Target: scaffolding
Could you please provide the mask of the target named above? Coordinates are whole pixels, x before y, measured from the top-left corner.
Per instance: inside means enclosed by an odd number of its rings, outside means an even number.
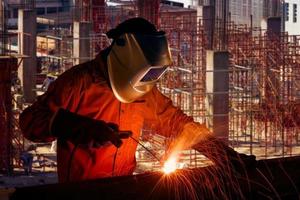
[[[0,153],[0,171],[7,174],[12,174],[15,167],[20,167],[20,161],[19,157],[21,152],[24,151],[25,140],[20,131],[18,120],[19,119],[19,115],[23,109],[24,103],[22,97],[23,89],[22,91],[20,80],[18,77],[18,69],[20,65],[28,56],[21,54],[19,50],[15,45],[20,38],[26,34],[15,31],[12,31],[8,29],[6,16],[8,16],[9,6],[4,1],[0,1],[0,39],[1,37],[0,46],[0,117],[0,132],[1,136]],[[21,9],[32,9],[34,6],[34,1],[24,1],[20,4],[14,5]],[[20,43],[18,47],[21,47]],[[27,37],[32,37],[31,35]]]
[[[169,69],[169,71],[160,82],[158,86],[162,93],[172,99],[174,105],[180,108],[186,114],[193,117],[196,122],[205,123],[205,74],[206,40],[205,31],[201,25],[202,21],[197,15],[197,11],[192,9],[171,7],[167,5],[161,6],[161,12],[160,17],[161,21],[160,28],[166,32],[169,42],[173,59],[173,64]],[[203,165],[202,161],[204,158],[194,150],[181,151],[181,161],[191,168]]]
[[[299,88],[298,84],[299,70],[299,36],[290,36],[286,33],[276,33],[256,28],[247,27],[247,26],[240,27],[230,24],[229,28],[229,50],[232,56],[231,75],[231,89],[230,94],[231,109],[230,132],[233,146],[247,146],[250,153],[259,154],[264,157],[293,155],[300,153],[295,151],[299,145],[299,128],[295,122],[296,117],[293,109],[299,104]]]

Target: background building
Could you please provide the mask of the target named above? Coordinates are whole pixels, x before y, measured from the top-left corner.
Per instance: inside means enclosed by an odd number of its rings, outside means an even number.
[[[38,15],[57,14],[65,11],[69,11],[70,7],[73,3],[73,0],[22,0],[5,0],[6,8],[8,19],[7,23],[8,27],[17,28],[18,9],[23,8],[35,7],[36,13]]]
[[[222,20],[226,16],[227,20],[233,21],[237,24],[246,24],[250,27],[251,23],[253,27],[260,27],[262,20],[270,17],[279,16],[282,14],[281,9],[282,5],[280,0],[175,0],[171,1],[162,1],[163,3],[172,5],[174,6],[178,6],[194,8],[200,7],[199,16],[202,16],[201,8],[204,6],[215,5],[215,20]],[[299,2],[298,0],[292,0],[295,2]]]
[[[232,0],[229,5],[230,19],[231,20],[238,24],[244,24],[251,25],[251,24],[256,27],[260,26],[260,22],[263,17],[263,2],[260,0],[246,0],[242,1],[238,0]]]
[[[290,34],[295,35],[299,35],[300,33],[300,16],[299,18],[300,1],[298,0],[286,0],[284,4],[283,14],[283,18],[285,30],[287,32]]]

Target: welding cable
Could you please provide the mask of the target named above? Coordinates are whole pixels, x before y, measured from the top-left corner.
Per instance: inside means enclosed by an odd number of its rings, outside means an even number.
[[[80,144],[76,144],[72,150],[69,160],[68,165],[67,178],[67,182],[71,181],[70,180],[70,175],[72,166],[72,162],[76,151],[79,145]],[[161,162],[161,161],[151,150],[146,147],[140,142],[133,137],[131,136],[129,136],[131,139],[141,146],[148,152],[159,162]],[[114,173],[116,161],[117,155],[119,148],[117,148],[116,152],[115,152],[113,160],[112,173],[112,178],[114,175]]]
[[[138,144],[141,146],[147,151],[156,159],[157,159],[158,162],[162,162],[161,161],[151,150],[146,147],[141,143],[133,137],[132,136],[128,136]]]
[[[72,150],[71,153],[68,164],[67,175],[67,182],[71,181],[70,180],[70,175],[72,166],[72,162],[76,151],[79,145],[78,143],[76,144],[75,145]]]
[[[116,160],[119,148],[117,148],[115,153],[114,156],[113,160],[112,173],[112,178],[114,176],[114,172],[115,168]]]
[[[149,149],[146,147],[141,143],[133,137],[131,136],[129,136],[131,139],[141,146],[148,152],[156,159],[157,159],[158,162],[161,162],[159,158]],[[114,173],[116,161],[117,156],[119,148],[118,147],[114,155],[112,169],[112,178],[115,174]]]
[[[158,162],[162,162],[161,161],[151,150],[146,147],[141,143],[133,137],[131,136],[129,136],[131,139],[141,146],[148,152],[156,159],[157,159]],[[118,147],[114,155],[113,161],[112,174],[112,178],[114,175],[114,173],[116,161],[117,155],[119,149]]]

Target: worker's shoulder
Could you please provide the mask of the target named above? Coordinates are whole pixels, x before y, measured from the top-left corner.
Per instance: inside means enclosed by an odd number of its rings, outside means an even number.
[[[90,74],[91,69],[90,69],[93,62],[91,61],[87,61],[89,62],[82,63],[74,66],[67,70],[59,76],[61,77],[59,78],[84,78],[85,76],[89,76]]]
[[[60,75],[58,79],[63,82],[68,81],[70,81],[70,83],[77,84],[83,83],[85,84],[89,84],[95,81],[95,75],[100,76],[98,72],[97,66],[95,66],[95,60],[90,60],[92,61],[85,62],[74,66],[66,71]]]

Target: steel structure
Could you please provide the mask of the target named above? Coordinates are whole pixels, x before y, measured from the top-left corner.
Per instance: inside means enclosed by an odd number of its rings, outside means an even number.
[[[1,103],[0,112],[0,134],[1,139],[0,150],[0,171],[3,172],[9,173],[12,171],[13,153],[12,139],[13,137],[13,125],[12,118],[13,120],[12,105],[11,83],[12,75],[13,71],[17,70],[17,63],[16,59],[6,58],[1,58],[0,63],[0,105]]]
[[[26,55],[20,55],[13,44],[22,33],[10,32],[7,28],[6,23],[7,25],[8,5],[3,2],[5,1],[0,1],[0,36],[1,40],[0,45],[0,133],[1,137],[0,152],[0,171],[7,174],[12,174],[15,166],[20,166],[19,154],[24,150],[24,139],[20,131],[18,123],[19,114],[22,110],[24,105],[22,99],[22,89],[20,86],[20,81],[18,77],[18,68],[20,64],[26,57]],[[17,5],[18,8],[25,9],[30,9],[34,7],[34,1],[29,0]]]

